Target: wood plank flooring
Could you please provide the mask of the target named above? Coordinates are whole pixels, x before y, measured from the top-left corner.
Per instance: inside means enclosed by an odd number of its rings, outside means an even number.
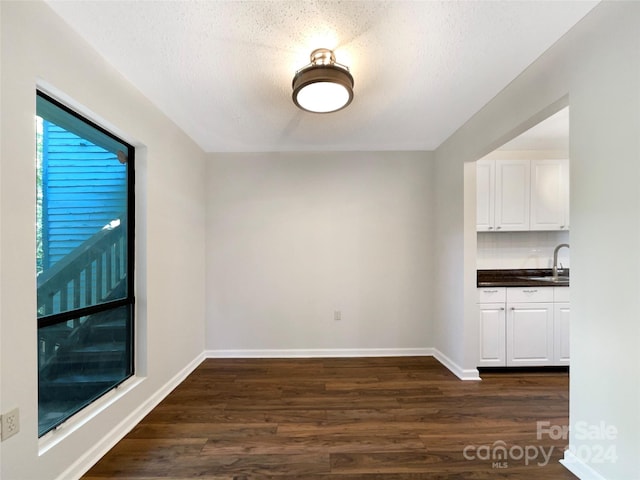
[[[258,479],[291,480],[480,480],[484,479],[557,480],[577,478],[558,463],[568,441],[550,439],[547,434],[537,439],[537,421],[558,425],[568,425],[568,373],[485,374],[480,382],[461,382],[432,357],[295,359],[207,359],[176,389],[82,478],[89,480],[109,478],[146,480],[169,479],[239,480]],[[501,447],[506,448],[506,457],[496,457]]]

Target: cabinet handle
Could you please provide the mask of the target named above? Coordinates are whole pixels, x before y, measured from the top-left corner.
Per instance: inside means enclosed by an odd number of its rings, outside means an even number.
[[[497,226],[496,229],[501,229],[501,226]]]
[[[524,292],[522,293],[535,293],[539,290],[535,289],[526,289],[522,291]]]
[[[496,289],[492,290],[483,290],[483,293],[496,293],[499,291]]]
[[[495,227],[489,226],[488,229],[491,230]]]
[[[504,307],[499,307],[501,308],[498,310],[503,311],[506,309]]]

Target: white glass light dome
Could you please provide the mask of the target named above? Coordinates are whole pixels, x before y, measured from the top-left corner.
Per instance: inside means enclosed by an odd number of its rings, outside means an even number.
[[[294,103],[303,110],[316,113],[330,113],[341,109],[350,104],[353,98],[353,92],[354,80],[347,67],[337,64],[333,52],[326,49],[317,49],[311,53],[311,63],[296,73],[292,82]]]

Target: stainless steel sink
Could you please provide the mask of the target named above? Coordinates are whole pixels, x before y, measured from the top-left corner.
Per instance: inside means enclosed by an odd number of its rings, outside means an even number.
[[[569,276],[559,276],[555,277],[551,276],[539,276],[535,277],[531,276],[533,277],[522,277],[530,280],[543,281],[553,283],[569,283]]]

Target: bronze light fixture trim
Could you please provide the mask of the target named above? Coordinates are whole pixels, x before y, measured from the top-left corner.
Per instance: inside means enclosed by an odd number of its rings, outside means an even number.
[[[337,63],[333,50],[321,48],[312,51],[309,64],[296,72],[292,84],[293,92],[292,97],[295,104],[303,110],[315,113],[329,113],[343,109],[351,103],[353,96],[354,79],[349,71],[348,67]]]

